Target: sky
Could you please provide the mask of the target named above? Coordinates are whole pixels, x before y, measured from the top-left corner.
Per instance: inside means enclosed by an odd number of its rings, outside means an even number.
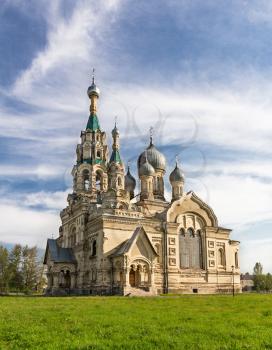
[[[186,179],[185,190],[192,190],[215,210],[220,226],[233,229],[231,238],[241,241],[241,270],[251,272],[255,263],[260,260],[266,272],[272,272],[272,68],[272,3],[264,0],[166,0],[133,1],[129,0],[77,0],[1,0],[0,12],[0,241],[8,243],[20,243],[45,247],[47,237],[57,237],[60,223],[59,211],[66,206],[67,195],[71,190],[71,172],[75,159],[75,149],[88,118],[89,101],[86,92],[91,80],[92,67],[96,69],[96,81],[101,91],[98,113],[102,129],[107,132],[110,147],[110,135],[116,115],[121,136],[121,154],[125,163],[129,162],[136,177],[136,158],[148,144],[149,128],[154,126],[154,143],[167,157],[166,185],[170,194],[168,179],[177,154]]]

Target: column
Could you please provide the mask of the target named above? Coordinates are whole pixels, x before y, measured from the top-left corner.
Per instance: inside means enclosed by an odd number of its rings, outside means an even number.
[[[76,284],[76,275],[73,271],[73,273],[71,273],[71,289],[74,289]]]
[[[56,271],[53,275],[53,287],[55,288],[59,288],[59,273],[57,272]]]

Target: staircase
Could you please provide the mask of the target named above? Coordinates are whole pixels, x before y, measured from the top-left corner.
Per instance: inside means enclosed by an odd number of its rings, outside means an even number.
[[[130,296],[130,297],[134,296],[141,297],[151,297],[155,295],[153,291],[148,291],[138,288],[136,288],[130,287],[126,292],[125,296]]]

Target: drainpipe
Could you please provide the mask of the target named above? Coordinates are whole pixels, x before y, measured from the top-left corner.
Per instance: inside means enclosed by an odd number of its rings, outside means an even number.
[[[164,285],[163,290],[164,294],[168,294],[168,252],[167,235],[167,223],[165,222],[163,223],[164,239],[164,250],[163,248],[164,254],[163,264],[164,280]]]

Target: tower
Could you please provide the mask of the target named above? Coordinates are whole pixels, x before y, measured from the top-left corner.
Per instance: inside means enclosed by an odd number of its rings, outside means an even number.
[[[153,200],[154,198],[154,182],[153,180],[155,175],[155,171],[152,165],[149,163],[147,155],[147,151],[145,151],[145,155],[144,153],[145,158],[139,168],[139,175],[141,186],[140,200],[145,200],[143,199]]]
[[[153,143],[152,128],[150,130],[150,143],[146,150],[142,153],[140,155],[138,159],[138,168],[139,172],[142,165],[147,162],[153,169],[152,179],[153,181],[153,198],[160,200],[165,201],[164,194],[164,182],[163,177],[165,173],[166,165],[166,160],[163,154],[160,152],[158,150]]]
[[[81,132],[81,143],[77,145],[76,154],[77,152],[77,163],[74,167],[72,173],[74,184],[73,189],[75,194],[83,193],[96,201],[99,201],[102,193],[106,191],[108,187],[107,162],[108,156],[108,149],[106,141],[106,134],[101,130],[97,113],[97,103],[100,95],[100,91],[95,82],[94,72],[93,70],[92,83],[88,88],[87,93],[90,99],[90,113],[85,130]]]
[[[109,187],[110,189],[119,190],[124,190],[124,167],[121,158],[119,150],[120,145],[119,142],[119,138],[120,136],[119,131],[117,128],[116,122],[115,121],[115,125],[112,131],[112,137],[113,141],[112,148],[112,153],[110,158],[108,170],[109,180]]]
[[[176,165],[174,169],[171,173],[169,177],[169,180],[171,184],[172,188],[172,201],[174,201],[182,197],[183,193],[184,180],[184,176],[180,168],[179,169],[177,158],[176,161]]]

